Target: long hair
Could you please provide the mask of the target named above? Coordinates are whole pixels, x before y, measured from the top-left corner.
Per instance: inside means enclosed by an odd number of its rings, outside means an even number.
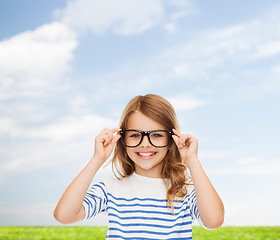
[[[139,112],[161,124],[167,129],[171,130],[174,128],[178,130],[179,126],[174,108],[166,99],[160,96],[152,94],[148,94],[143,96],[140,95],[133,98],[127,105],[121,117],[119,128],[122,129],[126,129],[128,120],[132,113]],[[187,179],[186,166],[183,162],[178,149],[173,139],[171,138],[167,153],[163,160],[162,177],[167,189],[167,206],[171,208],[172,212],[174,212],[173,204],[173,200],[186,196],[187,192]],[[115,176],[119,179],[129,176],[135,171],[135,166],[133,161],[129,157],[126,152],[126,150],[121,141],[118,141],[115,147],[112,162],[112,166]]]

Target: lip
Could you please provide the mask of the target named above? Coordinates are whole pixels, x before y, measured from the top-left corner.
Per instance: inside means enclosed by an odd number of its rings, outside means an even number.
[[[157,153],[158,152],[152,151],[138,151],[137,153],[136,151],[136,156],[137,154],[138,158],[145,160],[148,160],[153,158]],[[148,156],[140,155],[141,153],[144,154],[153,154],[151,155],[146,155]]]

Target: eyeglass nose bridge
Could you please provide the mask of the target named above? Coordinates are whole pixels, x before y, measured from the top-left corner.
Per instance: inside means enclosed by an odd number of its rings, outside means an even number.
[[[141,133],[143,137],[146,136],[149,138],[150,131],[141,131]]]
[[[148,131],[142,131],[140,132],[142,136],[140,141],[138,145],[142,145],[140,144],[142,143],[145,136],[147,136],[149,142],[153,147],[153,145],[150,139],[150,133],[152,132]]]

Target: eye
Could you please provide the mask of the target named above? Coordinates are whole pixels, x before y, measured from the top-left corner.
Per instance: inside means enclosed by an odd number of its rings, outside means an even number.
[[[133,138],[139,138],[142,136],[138,133],[132,133],[128,135],[130,136],[128,137]]]
[[[152,136],[152,138],[159,138],[163,137],[162,134],[158,133],[154,133],[150,136]]]

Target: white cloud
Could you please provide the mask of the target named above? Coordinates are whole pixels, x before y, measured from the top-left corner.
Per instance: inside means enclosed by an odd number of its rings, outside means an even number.
[[[272,92],[279,91],[280,89],[280,80],[279,82],[280,74],[280,66],[279,62],[276,62],[275,65],[271,66],[270,70],[269,68],[268,76],[270,77],[266,77],[261,86],[261,88],[264,92],[268,93],[268,94]]]
[[[88,102],[87,98],[81,95],[76,95],[78,96],[73,96],[69,101],[69,103],[71,107],[73,110],[73,111],[77,112],[78,111],[84,107],[86,107],[88,103]]]
[[[169,23],[165,25],[164,28],[170,32],[174,32],[176,29],[176,25],[173,23]]]
[[[248,101],[252,99],[259,99],[273,91],[277,91],[279,88],[278,65],[271,69],[271,73],[266,73],[267,66],[255,68],[255,65],[260,63],[264,58],[273,57],[278,53],[278,47],[272,48],[272,39],[280,39],[280,32],[275,30],[280,28],[278,16],[262,16],[262,18],[242,24],[203,32],[182,44],[170,48],[152,57],[146,62],[142,61],[124,64],[116,71],[103,76],[102,81],[107,82],[111,82],[115,79],[119,79],[118,86],[125,85],[131,93],[142,91],[151,92],[159,86],[170,88],[170,91],[180,91],[179,86],[187,90],[186,94],[209,100],[210,97],[217,98],[213,94],[224,97],[225,101],[238,102]],[[144,87],[143,83],[144,78],[147,83]],[[134,82],[140,83],[136,86]],[[259,53],[257,58],[255,53]],[[130,79],[134,79],[133,83]]]
[[[83,116],[64,117],[56,121],[43,126],[35,127],[28,127],[23,125],[15,120],[8,118],[0,118],[0,135],[8,137],[14,139],[19,138],[28,140],[29,139],[43,139],[51,141],[69,141],[80,138],[90,133],[97,133],[98,130],[103,130],[100,128],[110,127],[114,127],[118,124],[108,118],[95,115],[87,115]]]
[[[237,160],[237,164],[235,164],[231,166],[221,167],[213,169],[208,169],[208,173],[212,175],[240,175],[251,176],[272,175],[279,175],[280,164],[280,160],[275,160],[267,161],[261,160],[261,162],[258,158],[254,158],[250,157],[251,158],[248,158]],[[241,164],[241,162],[245,160],[246,161],[248,161]]]
[[[151,80],[154,85],[171,83],[175,87],[177,82],[181,85],[188,84],[190,92],[193,96],[204,94],[208,96],[215,93],[220,94],[227,93],[224,100],[236,101],[241,102],[253,99],[259,99],[272,92],[279,91],[279,66],[271,67],[271,73],[265,71],[268,69],[266,65],[258,67],[261,63],[259,62],[272,58],[267,64],[273,64],[273,58],[280,54],[279,42],[280,34],[278,30],[280,27],[280,20],[279,15],[275,15],[263,16],[258,20],[251,21],[246,23],[221,29],[205,31],[198,36],[194,37],[192,41],[187,41],[182,44],[169,49],[154,57],[146,64],[138,64],[142,66],[142,71],[141,78],[145,74],[146,78]],[[155,82],[153,76],[158,76]]]
[[[188,97],[183,95],[178,95],[180,96],[170,97],[166,99],[171,103],[174,108],[176,112],[180,112],[181,111],[195,109],[204,105],[205,103],[201,100]]]
[[[112,119],[102,117],[95,115],[87,115],[89,116],[77,117],[66,117],[57,122],[41,128],[26,132],[26,138],[40,138],[47,139],[51,141],[70,141],[74,139],[80,138],[88,135],[89,133],[96,134],[104,128],[107,127],[115,127],[116,123],[111,120]]]
[[[32,31],[26,31],[8,39],[3,40],[0,44],[0,77],[1,89],[0,95],[2,99],[18,96],[22,96],[39,95],[53,84],[60,80],[59,79],[68,69],[68,65],[72,58],[72,53],[77,45],[76,37],[75,33],[62,23],[55,22],[38,27]]]
[[[166,21],[172,21],[175,25],[175,21],[188,15],[194,11],[194,5],[192,0],[184,1],[166,1],[166,2],[158,0],[118,0],[120,1],[108,0],[101,1],[95,0],[76,0],[74,1],[68,1],[66,8],[62,10],[57,10],[56,15],[60,16],[63,22],[72,27],[80,30],[89,29],[96,34],[100,34],[108,31],[112,31],[117,34],[122,34],[124,35],[141,33]],[[175,8],[169,16],[165,16],[169,14],[168,7],[172,7]]]
[[[157,57],[160,69],[164,69],[163,65],[167,67],[163,74],[169,78],[173,75],[177,76],[178,80],[184,78],[190,80],[196,80],[200,79],[209,80],[216,82],[217,80],[210,78],[212,71],[223,67],[225,71],[229,70],[227,64],[234,62],[238,67],[240,63],[246,60],[247,62],[257,58],[264,58],[278,54],[280,51],[279,46],[279,42],[271,42],[271,38],[280,38],[280,34],[279,31],[274,31],[280,27],[278,21],[274,21],[270,20],[255,21],[236,26],[218,30],[212,30],[201,34],[200,38],[195,39],[195,41],[186,43],[168,50]],[[267,30],[267,25],[270,25],[270,31]]]
[[[229,191],[233,191],[225,196],[221,196],[223,200],[225,207],[225,225],[248,226],[275,226],[279,225],[278,222],[280,210],[279,203],[279,196],[278,192],[274,190],[279,188],[279,183],[273,182],[266,184],[263,179],[259,181],[264,183],[262,185],[260,182],[256,188],[251,185],[247,185],[247,183],[242,184],[242,187],[238,182],[236,186],[231,186]]]
[[[165,2],[165,3],[167,6],[168,7],[175,8],[176,10],[172,12],[171,12],[170,16],[171,20],[177,20],[185,17],[189,15],[192,15],[198,13],[198,9],[197,9],[193,0],[170,0]]]
[[[251,155],[244,156],[244,153],[236,151],[237,152],[227,151],[213,151],[199,151],[199,157],[204,164],[207,164],[208,162],[212,162],[213,166],[207,166],[207,173],[214,176],[235,175],[251,176],[272,175],[277,176],[279,172],[280,166],[280,159],[267,160],[262,158],[262,157]],[[212,161],[217,159],[217,162]]]
[[[1,118],[0,119],[0,136],[6,135],[6,134],[11,136],[12,137],[16,137],[17,135],[17,129],[13,120],[9,118],[5,118],[3,117]]]
[[[236,164],[241,166],[253,164],[260,163],[261,161],[262,160],[258,157],[254,156],[247,156],[249,157],[244,157],[236,160],[235,162]]]
[[[199,153],[199,157],[202,159],[216,159],[223,158],[221,159],[228,158],[229,156],[234,157],[238,156],[241,154],[237,152],[221,151],[200,151]]]
[[[275,55],[280,53],[280,41],[268,41],[264,43],[257,46],[256,53],[253,55],[257,58],[260,58],[271,57]]]
[[[17,225],[24,226],[43,226],[47,225],[49,226],[58,225],[62,226],[53,218],[53,212],[57,204],[59,196],[56,201],[50,202],[44,202],[28,204],[22,205],[17,203],[15,206],[9,207],[5,206],[0,208],[0,212],[1,216],[0,222],[1,226],[19,226]],[[96,225],[100,226],[104,226],[108,225],[108,216],[101,213],[95,217],[93,221],[85,221],[79,222],[72,225],[75,226],[85,226],[92,225],[92,222]]]
[[[271,68],[271,72],[276,75],[280,74],[280,63],[278,63],[278,64],[274,66]]]
[[[12,172],[18,172],[33,171],[38,169],[54,167],[54,166],[62,164],[74,164],[84,159],[86,160],[94,148],[94,140],[96,136],[103,128],[107,127],[111,128],[116,127],[116,123],[111,119],[95,115],[86,115],[88,116],[76,117],[65,117],[52,123],[39,127],[29,127],[18,125],[18,126],[4,118],[2,122],[7,127],[6,132],[2,131],[4,136],[16,139],[24,139],[24,141],[14,142],[5,148],[0,149],[0,168],[2,181],[8,175]]]
[[[126,0],[115,1],[111,0],[104,1],[90,0],[78,0],[74,1],[68,1],[67,6],[60,14],[63,14],[62,21],[70,26],[80,29],[85,29],[89,28],[93,33],[102,33],[112,29],[115,33],[122,34],[130,34],[142,32],[152,27],[159,22],[163,13],[163,8],[160,0],[155,0],[138,0],[134,1]]]
[[[31,215],[48,214],[50,214],[54,209],[54,203],[37,203],[39,204],[24,206],[26,207],[16,206],[15,208],[15,206],[8,208],[0,208],[0,212],[3,214],[4,213],[16,214],[25,215],[31,217]]]
[[[203,95],[207,100],[213,93],[223,94],[227,91],[226,100],[239,102],[246,101],[253,99],[258,99],[271,92],[279,89],[279,82],[274,76],[277,70],[264,78],[260,75],[264,73],[262,68],[255,68],[253,64],[256,64],[264,58],[278,55],[278,45],[274,46],[275,40],[280,38],[280,32],[275,30],[280,28],[278,14],[269,14],[249,22],[221,29],[214,29],[203,32],[182,44],[168,49],[144,62],[140,60],[124,64],[116,71],[100,76],[100,80],[106,84],[113,84],[119,90],[121,85],[127,87],[131,94],[136,94],[153,91],[159,84],[163,87],[172,85],[172,89],[178,83],[183,86],[188,86],[189,92],[192,96]],[[82,20],[80,28],[91,28],[91,23],[98,24],[98,22],[90,18],[95,16],[93,8],[99,9],[102,12],[104,2],[97,4],[94,0],[90,3],[87,1],[69,1],[68,5],[65,10],[62,10],[62,20],[71,26],[71,19],[78,24]],[[171,1],[162,5],[164,13],[169,8],[175,8],[172,14],[178,13],[179,20],[179,7],[183,4],[183,8],[194,9],[191,3],[184,6],[184,1]],[[102,22],[103,20],[101,15],[100,28],[93,31],[115,31],[121,24],[115,24],[117,17],[110,16],[104,27]],[[165,21],[161,21],[162,26],[171,32],[176,30],[177,26],[170,16],[166,17],[163,13]],[[112,90],[108,90],[111,95],[119,94],[113,86]],[[109,11],[115,4],[111,4],[106,11]],[[120,14],[118,7],[113,14]],[[117,3],[121,6],[122,1]],[[151,7],[154,6],[150,0]],[[134,82],[140,83],[136,86]],[[132,5],[127,5],[127,9],[131,6]],[[82,13],[87,10],[89,13]],[[133,4],[138,4],[136,0]],[[80,18],[76,16],[84,15]],[[100,95],[100,100],[104,97]],[[125,20],[129,21],[129,17]],[[252,87],[252,80],[254,83]]]

